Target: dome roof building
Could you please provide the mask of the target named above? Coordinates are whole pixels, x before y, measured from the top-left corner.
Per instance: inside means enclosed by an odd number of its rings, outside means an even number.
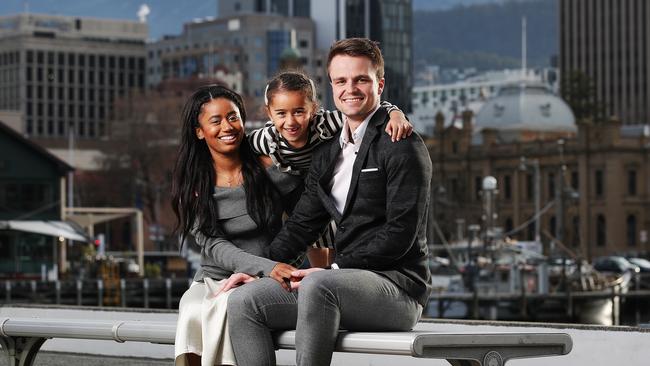
[[[501,140],[510,141],[518,139],[527,139],[532,137],[541,138],[545,135],[569,134],[573,135],[577,130],[573,113],[568,105],[560,98],[554,95],[546,85],[539,83],[521,83],[506,86],[501,89],[498,95],[484,104],[475,117],[474,132],[480,132],[484,130],[496,130]]]

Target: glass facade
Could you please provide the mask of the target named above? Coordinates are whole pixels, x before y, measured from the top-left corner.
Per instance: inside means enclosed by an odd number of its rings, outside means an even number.
[[[412,1],[408,0],[346,0],[346,37],[366,37],[379,42],[385,62],[385,75],[386,83],[383,98],[398,106],[406,112],[411,112],[411,100],[410,93],[412,89]],[[369,23],[366,27],[366,13]]]
[[[256,0],[253,11],[259,13],[267,13],[280,14],[286,16],[310,17],[310,8],[311,0]]]
[[[279,30],[267,31],[267,77],[270,78],[277,73],[280,67],[281,56],[283,51],[291,46],[291,34],[289,31]]]

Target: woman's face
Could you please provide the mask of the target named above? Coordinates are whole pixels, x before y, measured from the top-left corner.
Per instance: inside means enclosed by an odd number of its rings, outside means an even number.
[[[198,117],[199,126],[195,130],[197,138],[205,141],[213,157],[219,156],[230,155],[238,152],[239,147],[244,137],[244,128],[239,109],[236,104],[225,98],[217,98],[209,101],[204,104]]]
[[[295,148],[302,148],[307,142],[309,131],[309,124],[314,111],[314,103],[307,98],[303,92],[299,91],[278,91],[272,95],[270,102],[267,108],[269,117],[273,122],[276,128],[290,145]]]

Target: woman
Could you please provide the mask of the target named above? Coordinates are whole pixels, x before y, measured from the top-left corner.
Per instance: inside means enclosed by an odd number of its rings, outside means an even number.
[[[176,365],[197,364],[208,365],[220,364],[235,365],[225,322],[226,299],[229,292],[220,292],[221,284],[233,273],[256,273],[259,268],[272,268],[277,264],[265,258],[266,246],[280,229],[283,210],[282,193],[288,194],[301,183],[300,178],[281,173],[272,167],[269,171],[270,178],[253,153],[244,135],[245,110],[242,99],[238,94],[222,86],[211,85],[199,88],[187,101],[182,112],[182,137],[173,176],[172,206],[178,221],[177,229],[180,233],[182,242],[191,233],[201,248],[201,266],[194,278],[194,282],[181,299],[175,346]],[[283,192],[276,191],[275,185],[282,188]],[[239,282],[235,276],[230,282]],[[240,282],[251,280],[248,276]]]

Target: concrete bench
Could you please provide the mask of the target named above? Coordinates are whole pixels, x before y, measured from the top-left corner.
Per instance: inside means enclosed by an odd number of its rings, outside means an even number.
[[[481,333],[391,332],[376,333],[364,332],[349,332],[341,331],[335,351],[374,354],[399,355],[421,358],[444,359],[454,366],[503,366],[509,359],[565,355],[572,350],[572,340],[568,334],[560,333]],[[173,344],[176,324],[169,322],[85,320],[60,320],[48,318],[2,318],[0,322],[0,344],[8,353],[10,366],[31,366],[43,342],[51,338],[64,338],[106,340],[113,340],[117,342],[146,342],[162,344]],[[295,349],[295,331],[285,331],[276,333],[276,345],[281,349]]]

